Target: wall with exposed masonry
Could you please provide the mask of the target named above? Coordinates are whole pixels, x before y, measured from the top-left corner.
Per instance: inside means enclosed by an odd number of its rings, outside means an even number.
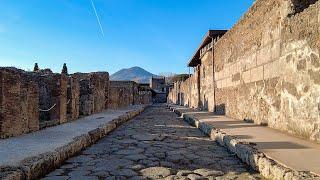
[[[200,71],[200,100],[199,107],[206,107],[207,101],[209,111],[214,107],[215,112],[235,118],[251,120],[258,124],[263,124],[296,135],[320,142],[320,64],[319,60],[320,36],[320,1],[262,0],[257,0],[250,9],[235,26],[214,44],[214,75],[206,76],[212,72],[209,61],[211,52],[207,51],[208,57],[201,57],[202,65],[198,67]],[[213,95],[214,99],[205,99]],[[210,83],[212,78],[214,76],[214,83]],[[193,81],[192,86],[198,86]],[[180,84],[187,84],[187,80]],[[210,84],[214,84],[214,91]]]
[[[137,96],[138,92],[138,84],[132,81],[110,81],[110,93],[109,104],[109,108],[114,109],[129,106],[135,104],[135,96]]]
[[[216,95],[216,104],[221,108],[217,111],[223,111],[229,116],[241,119],[249,119],[261,124],[267,124],[271,127],[310,139],[320,141],[320,97],[319,42],[319,14],[320,4],[319,2],[298,13],[293,12],[291,1],[261,1],[256,1],[256,3],[236,26],[218,41],[215,47],[214,55],[216,72],[216,82],[217,86]]]
[[[79,80],[76,76],[72,75],[68,78],[67,98],[67,117],[68,121],[72,121],[77,119],[79,118],[80,106],[80,87]]]
[[[115,108],[123,107],[135,104],[149,104],[153,101],[151,91],[139,91],[137,83],[131,82],[116,82],[110,87],[109,74],[106,72],[82,73],[78,73],[70,75],[53,73],[50,69],[38,70],[34,72],[28,72],[14,68],[0,68],[0,138],[5,138],[35,131],[40,129],[78,119],[80,115],[88,115],[101,112],[110,107]]]
[[[184,81],[179,81],[175,82],[173,87],[170,90],[168,94],[168,102],[194,108],[199,108],[200,99],[199,92],[200,85],[199,79],[200,68],[195,68],[195,71],[193,75]]]
[[[35,82],[31,80],[30,76],[22,74],[22,71],[14,68],[0,68],[0,138],[4,138],[18,135],[30,132],[39,130],[39,116],[37,106],[39,97],[38,92],[38,88]]]
[[[100,112],[106,108],[106,105],[108,101],[108,92],[109,74],[106,72],[95,72],[93,73],[77,73],[72,76],[77,77],[75,78],[79,79],[80,85],[80,101],[79,99],[80,108],[79,106],[80,115],[89,115],[95,113]]]
[[[67,88],[68,80],[66,76],[62,74],[53,73],[49,72],[36,72],[32,74],[32,80],[36,82],[39,88],[39,104],[40,122],[53,121],[57,124],[58,123],[63,123],[67,122]]]
[[[200,83],[199,106],[200,107],[205,110],[214,111],[215,106],[214,93],[214,85],[213,62],[212,58],[213,54],[212,50],[211,50],[207,52],[201,57],[201,65],[199,68],[200,72],[200,76],[199,83]]]
[[[151,104],[152,102],[152,92],[150,91],[139,91],[137,97],[136,95],[137,99],[135,103],[136,104]]]

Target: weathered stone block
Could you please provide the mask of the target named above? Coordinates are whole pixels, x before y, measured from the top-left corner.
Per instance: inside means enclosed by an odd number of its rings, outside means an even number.
[[[244,83],[250,83],[251,81],[251,71],[249,70],[250,71],[246,71],[242,73],[242,79]]]
[[[270,61],[271,59],[271,44],[268,44],[268,45],[259,50],[257,56],[257,66],[264,64]]]
[[[282,41],[279,40],[275,41],[273,44],[272,42],[271,51],[271,60],[275,60],[280,58],[281,52],[281,42]]]
[[[251,82],[255,82],[263,80],[263,66],[261,66],[251,69]]]

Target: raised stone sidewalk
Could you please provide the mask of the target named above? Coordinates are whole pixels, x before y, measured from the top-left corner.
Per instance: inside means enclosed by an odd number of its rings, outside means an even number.
[[[229,118],[225,116],[219,116],[212,113],[197,110],[175,105],[168,105],[173,111],[182,116],[184,120],[197,127],[205,133],[235,154],[246,163],[259,172],[267,178],[276,179],[319,179],[320,171],[320,144],[318,144],[289,135],[270,128]]]
[[[85,117],[75,121],[46,129],[29,134],[24,135],[7,139],[0,140],[0,179],[35,179],[46,174],[56,167],[60,166],[63,161],[79,152],[86,147],[88,147],[123,123],[142,112],[145,108],[145,106],[132,106],[119,110],[108,110],[100,113]]]

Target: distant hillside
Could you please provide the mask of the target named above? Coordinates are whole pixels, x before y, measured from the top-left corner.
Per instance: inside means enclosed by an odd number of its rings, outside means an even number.
[[[121,81],[134,81],[140,83],[149,83],[150,80],[152,76],[156,76],[155,75],[147,71],[142,68],[138,67],[131,67],[133,68],[123,69],[122,69],[115,73],[110,76],[111,81],[112,80]]]

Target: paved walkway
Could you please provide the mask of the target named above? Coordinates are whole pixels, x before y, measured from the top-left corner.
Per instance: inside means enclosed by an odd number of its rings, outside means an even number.
[[[77,156],[66,161],[64,165],[47,175],[44,179],[148,179],[215,179],[219,180],[226,179],[261,179],[261,176],[252,171],[235,156],[222,147],[207,137],[199,130],[189,125],[176,116],[177,115],[164,107],[159,105],[148,108],[140,115],[128,122],[118,128],[113,132],[99,141],[94,145],[84,151]]]
[[[201,122],[208,123],[219,129],[229,135],[235,136],[246,141],[255,143],[257,148],[262,152],[266,154],[267,156],[288,167],[294,169],[298,171],[310,171],[317,174],[320,174],[320,145],[312,142],[289,135],[273,129],[238,120],[233,119],[223,116],[217,116],[212,113],[197,111],[179,106],[175,106],[175,109],[190,116],[194,117]]]
[[[78,120],[53,127],[48,128],[36,132],[15,137],[7,139],[0,139],[0,166],[19,166],[20,162],[28,158],[55,151],[55,149],[63,147],[72,142],[74,138],[78,137],[84,134],[88,134],[88,132],[96,129],[101,126],[122,115],[126,114],[126,112],[132,111],[141,108],[141,106],[132,106],[127,108],[119,110],[108,110],[104,112],[85,117]]]

